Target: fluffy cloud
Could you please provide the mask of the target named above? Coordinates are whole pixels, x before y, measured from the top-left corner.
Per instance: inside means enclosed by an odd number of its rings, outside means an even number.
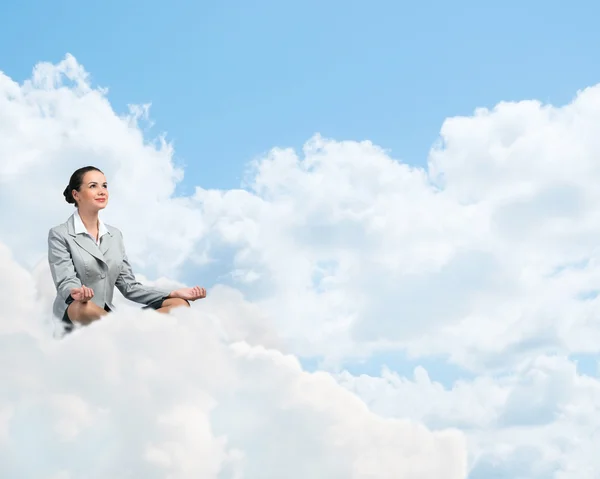
[[[147,120],[148,109],[134,106],[126,117],[116,117],[102,90],[92,88],[83,68],[70,56],[57,65],[38,64],[30,80],[21,85],[0,74],[0,268],[4,309],[0,326],[5,355],[2,376],[9,387],[0,408],[0,435],[7,467],[26,467],[18,460],[37,446],[28,433],[35,423],[43,439],[57,445],[46,452],[44,467],[56,477],[80,477],[77,468],[92,462],[104,473],[121,460],[139,474],[179,477],[264,477],[265,466],[277,476],[318,477],[465,477],[462,436],[444,429],[461,428],[467,437],[471,478],[579,478],[597,476],[599,378],[578,374],[572,354],[598,354],[599,279],[597,240],[600,235],[598,193],[600,141],[594,131],[600,112],[600,87],[588,88],[561,108],[530,101],[501,104],[468,117],[446,119],[425,168],[405,165],[371,142],[335,141],[315,135],[300,152],[276,148],[250,165],[242,189],[221,191],[199,186],[191,197],[172,196],[184,172],[173,164],[171,146],[161,138],[148,143],[139,126]],[[60,342],[50,340],[48,316],[53,292],[44,258],[47,228],[65,220],[72,208],[59,197],[70,173],[83,163],[98,164],[108,176],[113,200],[102,218],[123,230],[130,258],[150,282],[175,285],[180,277],[196,277],[209,264],[225,284],[214,284],[208,300],[168,320],[132,308],[120,297],[124,312]],[[294,357],[343,371],[348,359],[370,359],[387,351],[401,352],[415,359],[442,358],[464,369],[472,377],[443,387],[421,366],[410,380],[386,368],[380,377],[303,371]],[[19,296],[34,283],[37,299]],[[115,445],[101,455],[90,453],[109,443]],[[197,462],[197,452],[211,459]]]
[[[362,397],[372,410],[386,417],[405,417],[420,421],[433,428],[459,427],[467,433],[472,469],[470,479],[482,479],[491,477],[540,479],[551,477],[564,478],[595,477],[600,465],[593,451],[599,447],[600,379],[578,374],[574,363],[567,358],[559,356],[539,356],[523,362],[516,368],[500,376],[482,375],[471,381],[458,381],[449,389],[431,380],[423,368],[417,368],[412,379],[404,378],[386,369],[378,379],[366,375],[355,377],[347,373],[339,374],[338,382]]]
[[[600,330],[591,318],[597,317],[598,245],[600,229],[597,157],[600,146],[593,129],[600,114],[600,87],[580,92],[571,104],[558,108],[534,102],[502,103],[492,110],[478,110],[473,117],[448,119],[442,127],[440,142],[432,149],[426,171],[393,160],[384,150],[367,142],[338,142],[316,136],[306,144],[301,156],[290,150],[275,149],[254,164],[247,181],[248,192],[217,192],[198,188],[195,198],[210,226],[208,234],[236,248],[236,268],[255,274],[251,290],[266,310],[286,321],[281,326],[298,352],[342,358],[387,349],[403,349],[416,356],[442,354],[464,367],[479,371],[518,361],[534,352],[597,352]]]
[[[178,311],[168,318],[151,311],[128,308],[56,342],[36,323],[40,316],[29,307],[31,275],[6,256],[2,248],[2,277],[14,278],[1,289],[0,300],[6,304],[25,305],[2,316],[0,335],[0,468],[6,477],[49,478],[111,477],[234,478],[288,477],[293,478],[365,478],[369,477],[464,478],[466,469],[465,445],[460,431],[431,432],[414,421],[377,417],[361,400],[340,386],[328,372],[305,373],[296,358],[262,346],[252,346],[243,341],[229,341],[210,318],[224,314],[199,307]]]
[[[31,79],[20,85],[4,75],[0,75],[0,149],[3,158],[0,168],[0,202],[4,219],[0,226],[0,236],[22,261],[29,265],[36,264],[45,245],[38,239],[46,237],[48,228],[65,220],[74,208],[60,197],[73,171],[84,164],[98,165],[107,175],[114,203],[120,205],[106,210],[105,220],[119,225],[130,245],[132,259],[150,271],[156,268],[158,273],[170,273],[185,260],[189,260],[194,242],[202,233],[203,222],[197,210],[187,207],[185,200],[170,197],[183,174],[171,161],[172,149],[162,138],[150,143],[145,142],[139,124],[145,120],[147,109],[133,107],[127,117],[117,117],[106,98],[104,90],[91,88],[87,74],[71,55],[57,65],[42,63],[36,66]],[[150,252],[155,254],[155,261],[145,264]],[[154,223],[163,225],[160,229],[150,227]]]

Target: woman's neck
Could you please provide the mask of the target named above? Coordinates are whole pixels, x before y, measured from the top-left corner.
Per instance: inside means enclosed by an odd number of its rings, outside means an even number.
[[[99,221],[98,212],[88,212],[78,209],[79,215],[84,225],[89,232],[97,232],[98,228]]]

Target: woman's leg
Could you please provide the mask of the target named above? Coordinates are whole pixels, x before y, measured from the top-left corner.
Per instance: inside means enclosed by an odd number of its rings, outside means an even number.
[[[68,306],[67,313],[68,317],[74,324],[78,323],[83,325],[87,325],[94,321],[99,319],[109,313],[108,312],[91,301],[88,301],[84,303],[79,301],[74,301]]]
[[[166,298],[162,303],[161,307],[156,310],[161,313],[168,313],[172,309],[179,307],[185,306],[186,307],[190,307],[190,303],[185,300],[178,298]]]

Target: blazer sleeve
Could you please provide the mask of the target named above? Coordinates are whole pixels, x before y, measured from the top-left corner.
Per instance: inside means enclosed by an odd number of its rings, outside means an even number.
[[[123,257],[120,273],[115,284],[123,296],[127,299],[138,303],[149,304],[160,299],[164,299],[170,294],[170,290],[165,290],[158,288],[148,287],[137,281],[134,274],[125,251],[122,233],[117,229],[120,239]]]
[[[82,286],[80,279],[77,277],[70,250],[64,237],[53,228],[49,230],[48,239],[48,259],[51,273],[58,295],[66,302],[70,295],[71,288],[78,288]]]

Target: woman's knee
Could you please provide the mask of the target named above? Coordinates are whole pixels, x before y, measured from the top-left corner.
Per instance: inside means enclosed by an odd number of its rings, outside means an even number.
[[[107,314],[105,310],[91,301],[84,302],[74,301],[67,307],[67,315],[72,322],[76,322],[86,324]]]
[[[163,301],[161,308],[167,308],[186,307],[190,307],[190,306],[189,302],[183,299],[179,298],[168,298]]]

